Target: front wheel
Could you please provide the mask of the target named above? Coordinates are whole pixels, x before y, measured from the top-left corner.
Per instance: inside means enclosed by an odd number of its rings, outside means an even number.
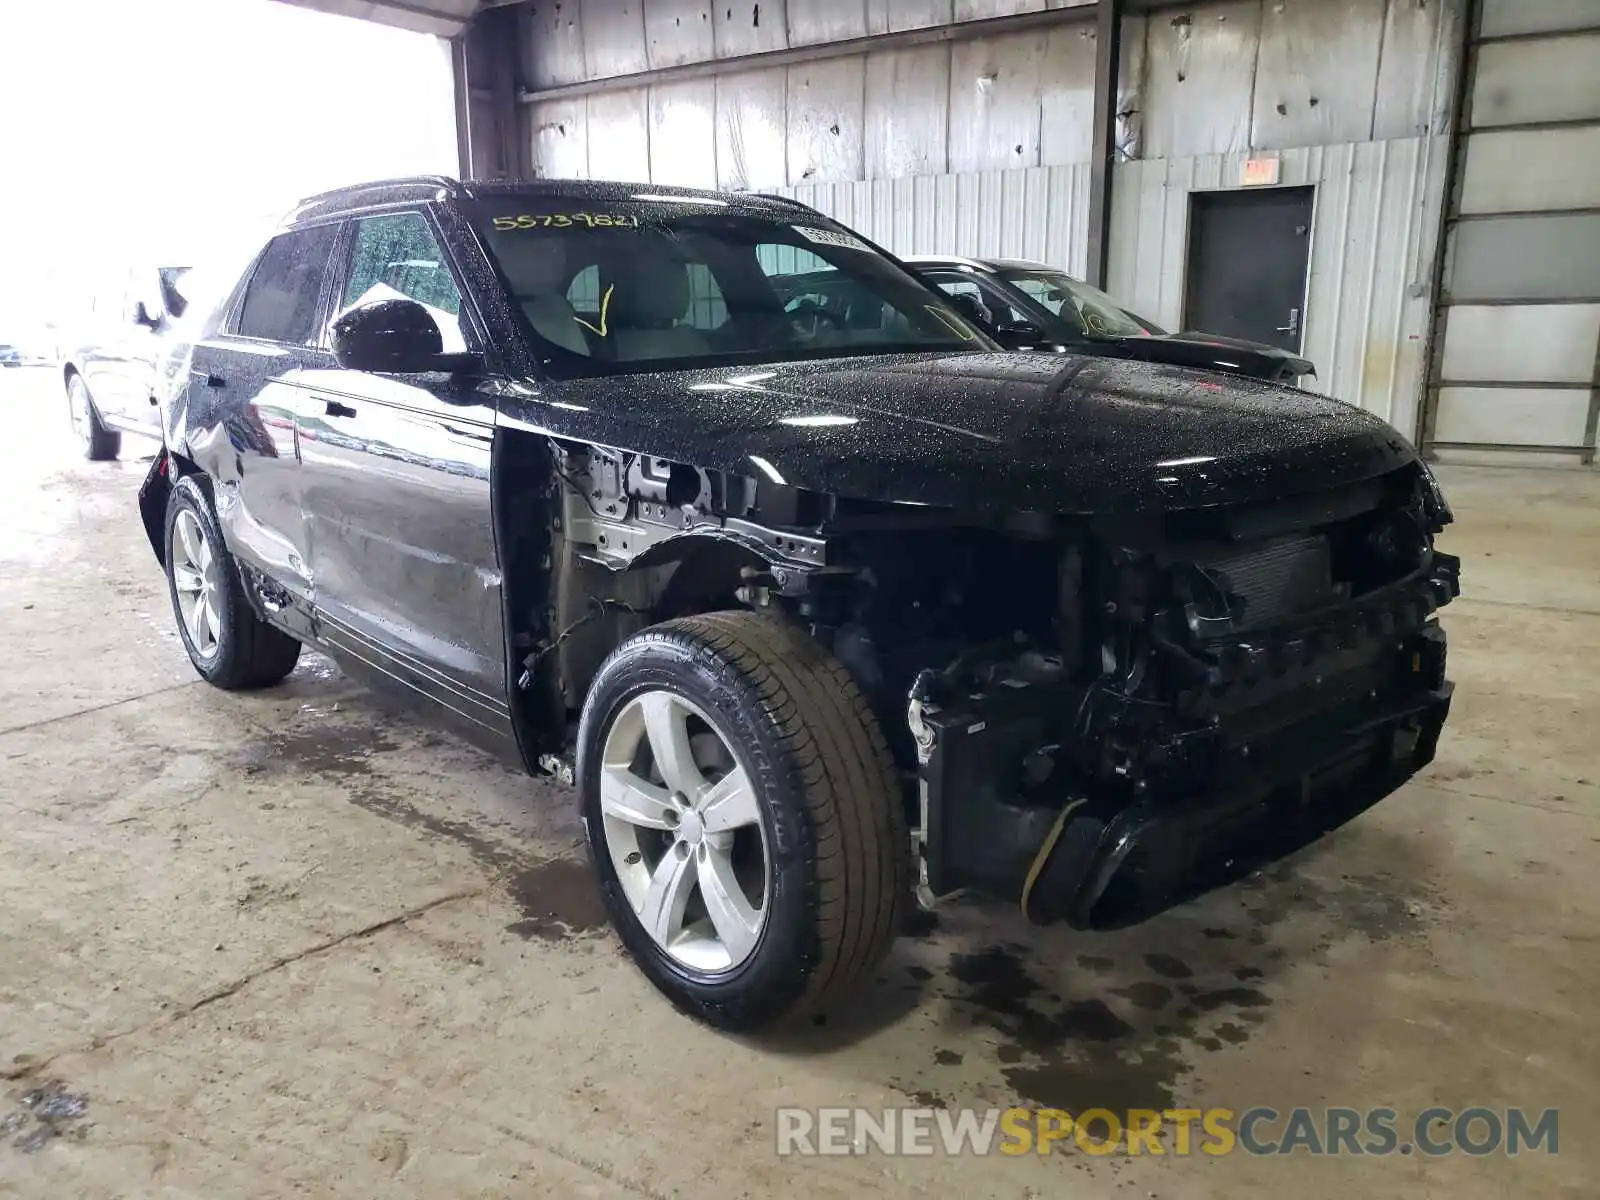
[[[893,769],[881,730],[844,666],[803,633],[763,615],[723,612],[664,622],[621,644],[600,669],[588,694],[579,733],[579,784],[588,844],[608,911],[626,947],[653,984],[681,1009],[722,1029],[748,1031],[826,1009],[864,982],[889,948],[908,896],[908,844]]]
[[[182,641],[197,672],[210,683],[230,691],[275,686],[293,670],[301,649],[299,642],[260,619],[248,604],[237,568],[227,550],[207,494],[194,477],[186,475],[173,486],[166,517],[166,565],[173,608]]]

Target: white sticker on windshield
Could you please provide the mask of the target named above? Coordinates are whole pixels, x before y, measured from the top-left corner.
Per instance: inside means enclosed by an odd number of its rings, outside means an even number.
[[[802,236],[815,243],[839,246],[859,251],[870,252],[870,247],[849,233],[799,226],[792,227]]]

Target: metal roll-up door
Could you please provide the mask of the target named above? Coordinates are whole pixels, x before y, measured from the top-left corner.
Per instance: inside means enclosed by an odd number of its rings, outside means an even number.
[[[1474,5],[1446,231],[1446,248],[1423,431],[1424,447],[1446,457],[1457,450],[1487,455],[1541,453],[1555,460],[1594,462],[1600,398],[1600,0],[1482,0]]]

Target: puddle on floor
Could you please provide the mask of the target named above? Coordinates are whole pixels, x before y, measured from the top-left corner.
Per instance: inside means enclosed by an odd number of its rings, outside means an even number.
[[[522,919],[506,927],[520,937],[553,941],[580,934],[605,925],[607,917],[592,867],[587,859],[555,858],[516,873],[509,881],[510,894],[523,913]]]

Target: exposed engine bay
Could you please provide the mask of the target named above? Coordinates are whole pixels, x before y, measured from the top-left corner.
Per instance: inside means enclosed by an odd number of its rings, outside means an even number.
[[[906,805],[923,902],[969,888],[1020,901],[1031,919],[1106,929],[1138,920],[1302,845],[1371,806],[1430,760],[1450,701],[1443,637],[1431,615],[1458,594],[1458,560],[1433,550],[1433,535],[1451,519],[1429,475],[1417,462],[1361,483],[1257,505],[1073,518],[1032,514],[977,520],[934,509],[828,498],[632,457],[582,456],[564,459],[565,536],[578,557],[558,620],[585,625],[557,654],[570,696],[612,643],[682,604],[766,607],[803,626],[845,664],[871,701],[906,778]]]

